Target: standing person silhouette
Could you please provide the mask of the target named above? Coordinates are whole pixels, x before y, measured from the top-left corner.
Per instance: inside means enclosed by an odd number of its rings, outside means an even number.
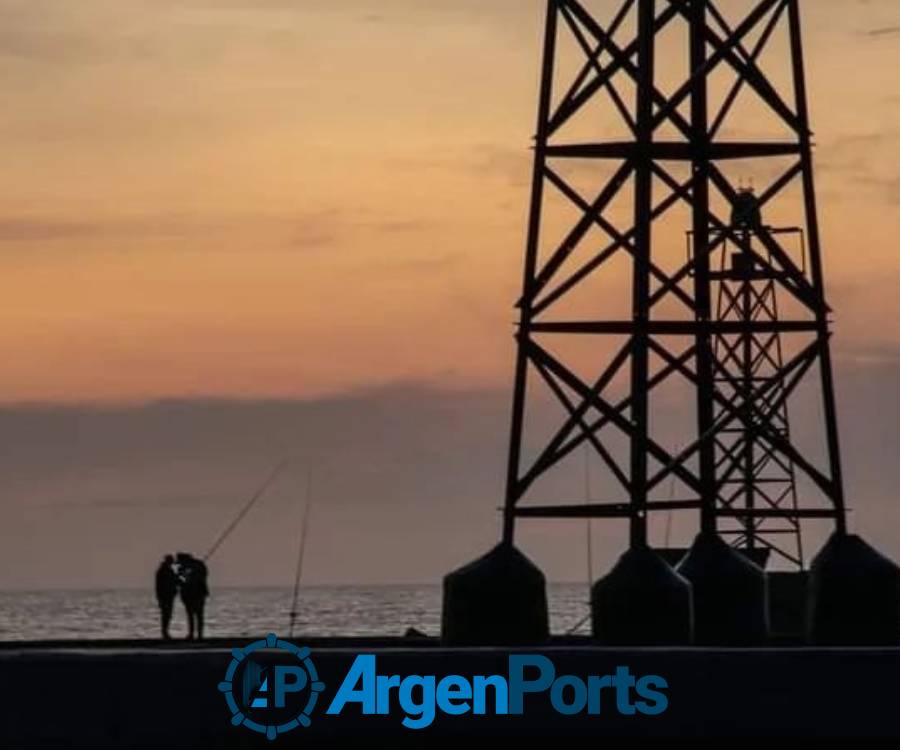
[[[166,555],[155,572],[155,591],[160,613],[162,639],[170,640],[169,628],[173,613],[175,597],[178,591],[178,577],[174,568],[174,559],[172,555]]]
[[[208,569],[204,562],[186,553],[178,553],[177,560],[179,572],[181,601],[184,605],[188,620],[188,640],[203,640],[205,601],[209,595],[208,582]]]

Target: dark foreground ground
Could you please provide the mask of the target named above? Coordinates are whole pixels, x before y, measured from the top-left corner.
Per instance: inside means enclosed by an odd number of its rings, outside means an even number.
[[[516,652],[542,654],[553,660],[558,674],[606,675],[625,665],[634,673],[661,675],[668,681],[670,708],[660,716],[623,716],[611,708],[598,716],[562,716],[550,710],[543,695],[526,704],[525,715],[474,718],[440,716],[428,730],[412,731],[401,726],[402,714],[363,717],[350,711],[339,717],[325,716],[325,709],[357,653],[376,653],[379,674],[489,675],[506,673],[510,651],[493,649],[443,649],[430,639],[307,640],[326,690],[310,725],[270,742],[229,724],[230,714],[217,687],[230,660],[230,648],[247,642],[214,641],[199,648],[180,643],[166,646],[151,642],[0,644],[0,748],[235,748],[316,746],[344,738],[391,738],[422,746],[437,736],[624,737],[689,738],[793,736],[823,738],[900,738],[900,711],[897,707],[900,649],[829,649],[775,648],[752,650],[702,649],[608,649],[574,639]]]

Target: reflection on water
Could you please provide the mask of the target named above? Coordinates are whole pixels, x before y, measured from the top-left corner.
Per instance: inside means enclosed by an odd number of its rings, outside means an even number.
[[[0,592],[0,640],[83,639],[106,638],[154,638],[158,636],[158,615],[153,592],[148,590],[59,591],[47,592]],[[344,636],[399,635],[412,626],[429,635],[438,635],[440,631],[441,590],[439,586],[350,586],[328,587],[303,587],[298,608],[299,615],[295,632],[300,636]],[[207,635],[211,637],[232,636],[255,636],[268,632],[286,633],[292,592],[289,588],[225,588],[213,590],[207,609]],[[565,632],[586,617],[588,594],[584,585],[556,585],[550,587],[551,627],[555,633]],[[185,634],[185,618],[179,602],[171,631],[175,637]]]

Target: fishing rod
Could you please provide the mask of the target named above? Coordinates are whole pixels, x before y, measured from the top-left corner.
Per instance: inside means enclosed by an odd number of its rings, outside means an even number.
[[[298,614],[297,607],[305,550],[306,541],[309,523],[308,524],[312,501],[312,470],[309,468],[307,476],[306,499],[302,521],[302,525],[301,532],[292,598],[289,627],[289,637],[293,638],[296,621]]]
[[[259,488],[231,522],[220,535],[210,549],[206,554],[203,559],[208,560],[212,557],[222,544],[230,535],[260,498],[264,495],[267,490],[275,480],[290,463],[289,459],[283,459],[273,470]]]

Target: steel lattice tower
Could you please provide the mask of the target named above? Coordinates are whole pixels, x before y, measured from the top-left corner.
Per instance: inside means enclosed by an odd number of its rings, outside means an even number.
[[[758,507],[791,511],[782,517],[754,517],[748,514],[741,518],[722,519],[719,530],[736,548],[774,554],[801,570],[804,566],[801,520],[796,514],[798,499],[795,468],[791,459],[777,453],[766,440],[757,438],[753,428],[761,414],[745,411],[739,422],[723,430],[716,438],[717,466],[725,468],[720,473],[722,486],[720,506],[724,509],[754,509]],[[734,249],[726,238],[722,240],[718,268],[710,274],[718,284],[717,320],[751,324],[772,323],[779,321],[779,295],[777,281],[771,272],[757,268],[754,260],[739,247]],[[774,331],[759,335],[748,325],[744,331],[734,334],[716,334],[713,345],[717,369],[716,386],[729,400],[738,399],[749,404],[754,388],[776,376],[784,368],[784,351],[780,332]],[[783,237],[793,236],[800,241],[801,257],[805,260],[802,229],[795,227],[764,227],[755,195],[752,190],[739,190],[730,223],[738,231],[743,247],[753,247],[755,235],[762,230]],[[773,430],[790,442],[790,423],[784,382],[777,381],[767,396],[760,400],[760,406]],[[719,407],[716,412],[717,418],[725,418],[725,408]]]
[[[825,298],[801,35],[800,0],[625,0],[608,22],[588,0],[548,0],[530,212],[522,291],[503,538],[512,544],[516,518],[627,518],[632,546],[648,545],[648,515],[660,511],[698,511],[701,530],[734,534],[740,547],[773,546],[798,563],[801,520],[830,519],[842,533],[846,526],[830,349],[830,310]],[[536,498],[538,481],[587,444],[621,490],[619,500],[572,504],[552,495]],[[692,417],[682,427],[683,442],[673,448],[664,441],[654,414],[656,395],[672,384],[686,395]],[[812,391],[821,419],[822,446],[814,449],[800,443],[787,427],[788,403]],[[615,290],[627,285],[627,310],[616,316],[566,302],[604,274]],[[526,413],[542,388],[564,411],[551,436],[534,449]],[[747,218],[736,168],[766,182],[753,198],[753,213],[775,216],[781,229]],[[662,250],[666,240],[688,228],[690,253],[676,262]],[[737,113],[748,101],[772,127],[758,138]],[[585,359],[559,352],[575,340],[592,342],[591,373],[585,376]],[[778,76],[761,62],[777,38],[785,46]],[[565,203],[572,218],[554,235],[560,221],[548,219],[549,200]],[[685,76],[665,86],[677,55]],[[795,497],[800,482],[814,499],[799,508]],[[627,273],[617,277],[612,267],[625,261]],[[787,530],[791,545],[772,541]],[[679,210],[687,217],[677,230]],[[767,485],[777,478],[777,494]],[[673,47],[671,34],[684,40]]]

